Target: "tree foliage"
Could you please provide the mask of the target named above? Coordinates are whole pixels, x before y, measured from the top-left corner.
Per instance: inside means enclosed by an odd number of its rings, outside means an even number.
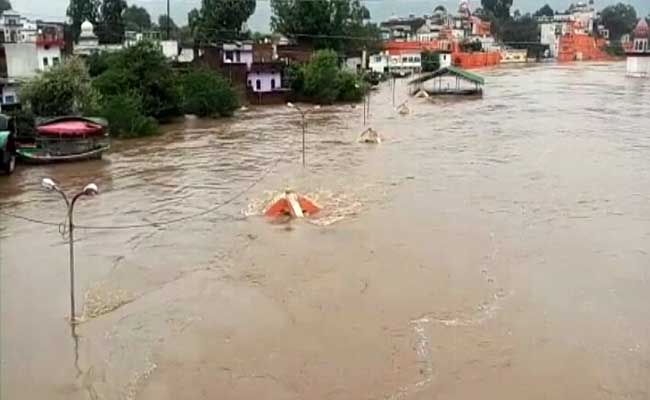
[[[71,21],[71,29],[74,41],[76,41],[79,36],[82,23],[87,20],[96,25],[99,19],[99,8],[100,4],[99,0],[71,0],[67,9],[67,15]]]
[[[116,137],[128,138],[154,135],[157,131],[157,121],[153,118],[145,115],[141,96],[135,92],[128,92],[123,94],[110,96],[103,98],[100,114],[108,121],[111,134]]]
[[[637,22],[637,14],[635,8],[629,4],[619,3],[615,5],[606,7],[601,12],[601,23],[609,30],[611,39],[618,40],[625,34],[632,32]]]
[[[0,0],[0,14],[4,13],[5,11],[10,10],[12,9],[12,5],[10,1],[8,0]]]
[[[125,25],[123,19],[123,13],[127,7],[126,0],[103,0],[100,9],[100,22],[97,31],[97,35],[101,43],[110,44],[123,43],[124,37]]]
[[[510,9],[513,3],[513,0],[481,0],[482,9],[486,13],[490,13],[498,20],[506,20],[510,18]]]
[[[254,12],[256,8],[256,0],[202,0],[201,10],[193,9],[188,15],[188,20],[196,42],[211,42],[220,39],[236,39],[242,36],[242,28],[244,24]]]
[[[112,54],[108,59],[108,68],[95,79],[94,85],[104,97],[117,96],[126,93],[135,92],[141,97],[143,114],[161,120],[178,115],[180,111],[179,96],[176,84],[174,72],[162,53],[159,45],[146,41],[142,41],[133,46],[124,49],[117,53]]]
[[[362,99],[368,85],[355,73],[340,69],[338,65],[338,54],[332,50],[320,50],[315,53],[309,63],[302,67],[292,67],[284,73],[295,93],[305,100],[321,104],[330,104],[336,101],[358,101]]]
[[[168,16],[164,14],[159,16],[158,21],[158,26],[165,39],[167,32],[169,26],[170,38],[175,39],[179,37],[180,32],[178,27],[172,18]]]
[[[527,14],[517,19],[510,19],[503,22],[500,28],[499,36],[502,41],[506,43],[528,42],[527,43],[539,42],[540,29],[536,19],[529,14]]]
[[[91,79],[85,64],[81,59],[71,58],[66,63],[53,67],[27,83],[23,88],[20,94],[21,99],[28,105],[34,115],[42,117],[50,117],[66,115],[72,115],[96,110],[99,102],[99,94],[92,88]]]
[[[237,95],[229,83],[222,77],[211,71],[205,70],[194,70],[180,77],[179,82],[179,86],[182,99],[182,109],[185,114],[193,114],[200,117],[223,116],[231,116],[238,107]]]
[[[376,26],[366,25],[365,21],[370,15],[368,9],[360,4],[360,0],[314,0],[310,1],[294,0],[271,0],[272,15],[271,20],[271,26],[276,32],[295,37],[301,41],[311,43],[317,48],[328,48],[340,51],[348,49],[345,45],[359,48],[364,47],[363,41],[378,42],[380,38],[379,31]],[[346,36],[358,37],[358,40],[346,40]]]
[[[534,15],[536,17],[540,17],[545,16],[550,17],[554,16],[554,11],[549,4],[545,4],[545,5],[535,12]]]
[[[145,8],[136,6],[137,5],[131,5],[124,10],[122,17],[126,30],[137,31],[141,32],[150,29],[152,23],[151,18],[149,14]]]

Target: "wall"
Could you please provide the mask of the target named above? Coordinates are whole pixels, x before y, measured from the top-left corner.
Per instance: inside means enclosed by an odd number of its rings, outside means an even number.
[[[549,45],[550,56],[553,58],[557,57],[559,48],[559,41],[556,34],[556,30],[558,29],[558,25],[555,23],[542,23],[541,26],[541,39],[539,43]]]
[[[650,78],[650,56],[628,56],[627,61],[627,74],[631,76],[640,77],[646,77]]]
[[[37,46],[33,43],[4,43],[7,65],[7,72],[8,78],[30,78],[36,76],[39,68],[39,64],[37,56]]]
[[[346,58],[345,65],[346,68],[351,71],[356,72],[360,70],[364,69],[362,63],[362,58],[360,57],[348,57],[350,58]]]
[[[449,53],[439,53],[440,68],[444,68],[452,65],[452,55]]]
[[[6,85],[2,87],[2,97],[0,100],[3,105],[10,105],[19,103],[18,94],[18,90],[17,86],[13,85]]]
[[[494,52],[479,52],[471,53],[453,52],[452,59],[453,65],[458,66],[465,69],[478,68],[497,65],[500,63],[501,57],[500,53]]]
[[[175,40],[168,40],[164,41],[161,41],[160,44],[162,48],[162,51],[165,57],[168,59],[176,60],[178,58],[179,52],[178,42]]]
[[[53,66],[54,64],[54,60],[58,58],[58,63],[61,63],[62,61],[61,49],[57,46],[51,46],[48,48],[38,46],[36,54],[38,65],[39,70],[43,71]],[[43,59],[47,59],[47,66],[46,66]]]
[[[275,89],[278,89],[282,87],[281,73],[277,72],[273,73],[262,73],[250,72],[248,75],[248,80],[250,83],[250,87],[253,92],[270,92],[274,90],[271,86],[271,82],[274,78],[275,82]],[[256,83],[258,79],[260,81],[261,87],[258,91]]]
[[[374,72],[381,73],[385,73],[388,66],[388,61],[386,56],[382,54],[376,54],[371,56],[370,55],[369,64],[369,68]]]

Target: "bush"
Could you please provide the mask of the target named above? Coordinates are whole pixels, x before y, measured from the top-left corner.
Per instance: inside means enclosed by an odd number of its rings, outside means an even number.
[[[358,75],[352,72],[343,70],[339,74],[337,81],[339,90],[338,97],[338,101],[350,102],[354,102],[362,100],[368,88],[368,84],[360,79]]]
[[[231,116],[238,106],[238,100],[237,95],[230,85],[226,80],[216,73],[204,70],[192,71],[180,77],[179,82],[179,86],[182,99],[182,108],[184,113],[196,115],[200,117],[217,116]]]
[[[64,64],[54,67],[28,82],[21,91],[20,97],[34,115],[41,117],[49,117],[78,114],[96,110],[100,97],[97,91],[93,89],[88,71],[84,62],[77,58],[72,58]]]
[[[110,96],[103,98],[101,115],[108,120],[111,134],[116,137],[130,138],[134,137],[147,136],[157,133],[157,121],[151,117],[144,115],[142,99],[138,94],[132,92],[119,95]]]
[[[142,41],[134,45],[111,55],[107,58],[108,68],[101,73],[94,82],[94,86],[102,95],[107,97],[120,95],[132,91],[138,94],[142,102],[142,112],[147,116],[153,117],[159,120],[165,120],[180,114],[180,99],[174,72],[162,53],[159,45],[146,41]]]
[[[304,74],[304,95],[311,99],[323,104],[330,104],[337,100],[339,93],[339,87],[338,80],[339,76],[338,59],[336,52],[329,50],[320,50],[313,55],[311,62],[305,67]]]

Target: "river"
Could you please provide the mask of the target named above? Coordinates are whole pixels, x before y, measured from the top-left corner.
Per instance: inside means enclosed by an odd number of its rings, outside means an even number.
[[[626,78],[623,63],[579,64],[483,70],[487,82],[482,100],[442,101],[409,98],[411,115],[400,115],[393,109],[391,89],[387,83],[371,96],[370,125],[385,138],[378,147],[355,142],[363,128],[362,108],[343,105],[322,108],[308,115],[306,169],[301,168],[300,115],[285,107],[253,108],[230,120],[189,120],[168,127],[160,137],[118,142],[104,160],[78,164],[20,168],[10,177],[0,177],[1,210],[56,224],[65,216],[61,199],[38,188],[41,178],[50,176],[70,191],[94,181],[102,193],[77,204],[76,224],[104,228],[153,223],[207,212],[179,223],[128,229],[77,229],[77,307],[84,318],[73,336],[67,321],[69,311],[67,243],[55,225],[38,225],[0,215],[1,399],[9,399],[373,399],[649,399],[650,390],[650,81]],[[312,195],[325,210],[316,220],[274,224],[259,215],[265,201],[287,188]],[[397,103],[407,99],[406,81],[397,81]]]

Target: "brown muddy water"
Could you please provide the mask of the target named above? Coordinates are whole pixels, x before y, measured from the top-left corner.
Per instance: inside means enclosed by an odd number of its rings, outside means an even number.
[[[182,223],[143,229],[77,231],[77,298],[84,317],[75,342],[66,320],[69,309],[67,247],[56,226],[39,226],[0,215],[1,313],[1,399],[456,399],[649,399],[650,389],[650,81],[625,78],[623,64],[582,64],[482,71],[488,82],[483,100],[435,102],[411,98],[411,115],[401,116],[392,108],[390,88],[385,84],[371,99],[371,126],[386,139],[378,146],[357,144],[356,137],[363,129],[361,107],[324,107],[309,117],[306,170],[300,167],[299,116],[284,107],[252,109],[229,121],[185,121],[158,138],[117,143],[102,162],[19,169],[12,177],[0,177],[1,209],[45,221],[61,221],[64,213],[60,199],[39,190],[39,180],[49,175],[71,190],[94,180],[103,193],[78,204],[77,222],[82,225],[119,225],[166,220],[200,212],[224,201],[263,177],[251,190],[217,211]],[[270,225],[259,213],[265,201],[286,188],[313,194],[327,211],[317,220]],[[404,80],[397,85],[397,103],[407,98]]]

